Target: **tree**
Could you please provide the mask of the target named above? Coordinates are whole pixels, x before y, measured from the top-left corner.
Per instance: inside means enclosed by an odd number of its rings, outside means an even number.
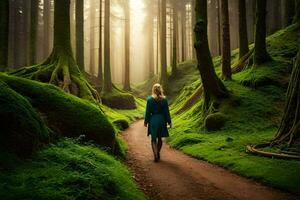
[[[112,81],[111,77],[110,58],[110,0],[105,0],[105,13],[104,32],[104,84],[103,86],[104,92],[108,93],[112,91]]]
[[[182,1],[181,18],[181,40],[182,44],[181,45],[181,54],[182,54],[181,56],[182,60],[180,61],[185,61],[186,59],[186,5],[185,1]]]
[[[285,27],[290,25],[292,23],[295,12],[295,0],[284,0],[284,25]]]
[[[84,0],[76,0],[76,40],[76,60],[80,70],[84,70],[84,31]]]
[[[60,86],[64,90],[85,99],[87,99],[93,102],[100,100],[98,94],[87,81],[82,74],[77,65],[73,55],[71,47],[70,34],[70,0],[55,0],[54,25],[54,38],[53,49],[51,54],[46,61],[41,64],[22,68],[11,73],[11,74],[23,77],[32,79],[36,79],[43,82],[48,82]]]
[[[51,11],[51,0],[44,0],[43,12],[44,28],[44,55],[45,57],[49,56],[50,50],[51,52],[50,45],[50,21]]]
[[[226,80],[229,79],[230,81],[231,77],[231,57],[230,38],[229,19],[228,4],[228,0],[223,0],[221,1],[222,19],[222,78]]]
[[[300,21],[300,0],[295,0],[295,15],[293,21],[293,23],[299,23]]]
[[[255,32],[254,51],[253,59],[253,63],[254,65],[258,65],[262,64],[271,60],[271,58],[267,51],[266,46],[266,0],[256,0],[256,15]]]
[[[102,21],[103,17],[102,16],[102,0],[100,0],[99,3],[99,47],[98,52],[99,56],[98,63],[98,78],[100,82],[100,83],[102,87],[103,81],[103,63],[102,48],[103,44],[102,35],[102,24],[103,26]]]
[[[31,0],[31,13],[30,20],[31,18],[30,29],[30,39],[29,52],[30,50],[29,57],[29,64],[31,65],[35,64],[36,60],[36,47],[37,35],[38,17],[38,12],[39,12],[38,8],[39,4],[39,0]],[[46,24],[43,25],[46,26]]]
[[[196,41],[195,42],[195,47],[197,56],[198,64],[197,66],[201,77],[204,90],[204,109],[207,111],[214,101],[227,97],[227,90],[222,82],[217,76],[215,72],[210,52],[208,43],[207,28],[207,0],[196,0],[195,10],[196,14],[195,37]]]
[[[126,1],[125,4],[125,71],[124,76],[125,74],[124,81],[124,90],[129,91],[131,90],[130,85],[130,14],[129,1]]]
[[[166,6],[166,0],[161,0],[161,22],[160,20],[161,26],[160,24],[161,30],[160,40],[161,46],[161,65],[160,82],[164,85],[165,85],[167,81],[167,57],[166,52],[167,54],[166,43]]]
[[[239,10],[238,8],[239,14],[239,59],[240,59],[244,56],[249,52],[248,39],[247,30],[247,26],[246,9],[246,1],[244,0],[239,0]]]
[[[4,69],[8,64],[8,41],[9,23],[9,1],[7,0],[1,0],[0,3],[0,71],[4,70]]]
[[[90,2],[90,10],[89,8],[90,14],[90,61],[89,68],[90,74],[94,76],[95,72],[95,15],[96,7],[94,7],[94,1],[92,0]]]
[[[289,85],[287,92],[287,99],[285,107],[284,112],[279,129],[277,135],[271,144],[273,145],[287,143],[288,145],[292,145],[295,141],[299,140],[300,136],[300,81],[300,51],[298,51],[298,54],[295,60],[295,62],[290,80]]]
[[[154,38],[153,40],[154,32],[154,20],[153,22],[154,16],[153,11],[154,7],[151,1],[149,4],[148,14],[149,13],[148,21],[149,23],[149,33],[148,38],[149,38],[148,42],[149,48],[149,78],[152,78],[154,75]]]
[[[178,14],[178,8],[177,1],[174,1],[173,4],[173,48],[172,65],[172,75],[176,75],[177,71],[177,51],[178,45],[177,47],[178,30],[178,17],[177,12]]]

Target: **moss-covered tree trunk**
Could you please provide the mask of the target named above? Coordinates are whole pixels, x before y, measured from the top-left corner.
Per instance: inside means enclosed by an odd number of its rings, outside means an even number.
[[[125,65],[124,82],[124,90],[129,91],[131,90],[130,83],[130,12],[129,1],[126,1],[125,4]]]
[[[299,23],[300,21],[300,0],[295,0],[295,15],[293,21],[293,23]]]
[[[229,19],[228,4],[228,0],[223,0],[221,1],[222,19],[222,78],[226,80],[230,80],[231,78],[232,73],[231,72],[231,57],[230,38]]]
[[[161,55],[161,63],[160,80],[161,84],[165,85],[167,81],[167,49],[166,40],[167,42],[166,36],[167,38],[166,31],[167,26],[166,15],[166,0],[161,0],[161,19],[160,23],[161,31],[160,39]]]
[[[240,59],[244,56],[249,52],[248,39],[247,30],[247,26],[246,9],[246,1],[244,0],[239,0],[239,10],[238,8],[239,16],[239,59]]]
[[[84,70],[84,31],[84,0],[76,0],[76,60],[78,65],[81,70]]]
[[[197,56],[198,63],[198,67],[202,81],[203,86],[204,90],[204,99],[205,97],[204,105],[204,109],[208,109],[214,101],[221,99],[227,96],[227,90],[222,82],[217,76],[215,72],[210,52],[208,43],[207,28],[207,0],[196,0],[195,10],[196,12],[196,19],[195,34],[196,38],[195,45]]]
[[[9,22],[9,1],[7,0],[1,0],[0,3],[0,71],[4,70],[7,66],[8,54],[8,40]]]
[[[272,145],[281,144],[286,144],[291,145],[295,143],[300,141],[300,51],[298,51],[298,54],[295,60],[295,62],[290,80],[289,85],[287,92],[287,99],[285,108],[282,120],[276,137],[272,143]]]
[[[104,83],[103,88],[105,93],[107,93],[111,92],[113,87],[112,84],[111,74],[110,61],[110,0],[105,0],[105,13],[104,32]]]
[[[31,0],[31,8],[30,25],[30,37],[29,60],[29,64],[31,65],[35,64],[36,60],[36,50],[37,32],[38,20],[39,4],[39,0]],[[43,25],[46,26],[46,24]]]
[[[100,100],[98,94],[87,81],[81,73],[77,65],[72,53],[70,37],[70,0],[55,0],[54,25],[54,38],[53,49],[51,54],[43,64],[36,65],[29,67],[22,68],[11,73],[11,74],[27,78],[39,80],[45,82],[49,82],[56,85],[60,87],[64,90],[85,99],[95,102],[96,100]]]
[[[267,62],[271,60],[271,58],[267,51],[266,46],[266,6],[267,0],[256,0],[256,13],[255,32],[254,50],[254,54],[253,59],[254,65],[259,65]]]
[[[177,2],[176,0],[173,4],[173,49],[172,54],[173,52],[172,59],[172,76],[177,74],[177,51],[178,45],[177,47],[178,30],[178,7]]]

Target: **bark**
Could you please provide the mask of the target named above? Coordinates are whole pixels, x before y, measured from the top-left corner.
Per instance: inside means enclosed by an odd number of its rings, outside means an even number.
[[[231,57],[230,38],[229,20],[228,5],[228,0],[223,0],[221,1],[222,17],[222,78],[226,80],[229,79],[230,81],[231,77]]]
[[[287,92],[287,99],[284,112],[280,126],[276,137],[271,144],[273,145],[280,144],[286,144],[291,145],[293,144],[300,139],[300,51],[298,51],[298,54],[295,60],[295,62],[290,80],[289,85]]]
[[[255,32],[254,51],[254,65],[259,65],[267,62],[271,60],[271,58],[268,53],[266,47],[266,0],[256,0],[256,15]]]
[[[39,0],[31,0],[31,13],[30,20],[31,18],[30,27],[30,45],[29,52],[30,50],[29,57],[29,64],[31,65],[35,64],[36,60],[36,47],[37,35],[38,17],[38,12]],[[45,27],[45,24],[44,25]]]
[[[129,91],[131,90],[130,83],[130,14],[129,1],[125,2],[125,71],[124,76],[125,74],[124,81],[124,90]]]
[[[182,62],[186,60],[186,9],[185,4],[186,6],[185,2],[182,3],[181,18],[181,37],[182,35],[181,42],[182,42],[181,47],[182,48],[181,52],[182,56],[181,54],[182,61],[181,59]]]
[[[15,29],[16,17],[16,8],[15,10],[16,2],[14,1],[9,1],[9,31],[8,42],[8,59],[7,64],[8,62],[8,67],[13,68],[15,67],[15,54],[14,56],[15,41],[16,27]]]
[[[167,26],[166,19],[166,0],[161,0],[161,33],[160,37],[161,51],[161,68],[160,77],[160,81],[162,85],[166,85],[167,79],[167,47],[166,42],[167,38],[166,31]]]
[[[154,34],[154,30],[153,17],[154,19],[153,12],[153,8],[152,5],[149,11],[149,38],[148,42],[149,48],[149,78],[152,78],[154,75],[154,40],[153,38]]]
[[[215,72],[210,52],[208,43],[207,30],[207,0],[196,0],[196,21],[195,32],[196,40],[195,45],[197,56],[198,64],[197,66],[201,77],[204,90],[204,110],[208,110],[214,101],[227,97],[227,91],[221,80],[217,76]]]
[[[50,27],[51,5],[51,1],[49,0],[44,0],[43,14],[44,28],[44,57],[45,57],[49,56],[50,50],[50,34],[51,30]]]
[[[178,8],[177,2],[174,2],[173,9],[173,48],[172,65],[172,75],[176,75],[177,71],[177,46],[178,30],[178,17],[177,12],[178,14],[177,6]]]
[[[248,38],[247,29],[246,9],[246,4],[245,0],[239,0],[239,59],[240,59],[249,52]]]
[[[90,61],[89,68],[90,74],[94,76],[95,74],[95,12],[94,1],[92,0],[90,2],[91,7],[90,5]]]
[[[293,21],[293,23],[299,23],[300,21],[300,0],[295,0],[295,15]]]
[[[217,21],[218,33],[217,38],[218,36],[218,55],[221,55],[222,54],[222,50],[220,49],[222,49],[221,38],[221,23],[220,8],[220,0],[217,0]]]
[[[112,91],[112,82],[111,75],[110,56],[110,0],[105,0],[105,13],[104,32],[104,86],[103,89],[105,90],[103,91],[108,93]]]
[[[7,0],[4,0],[0,1],[0,71],[2,71],[7,67],[8,63],[8,42],[9,24],[9,1]]]
[[[191,17],[192,17],[191,19],[192,23],[191,27],[192,31],[191,29],[192,39],[192,59],[196,59],[196,53],[194,47],[193,49],[193,45],[195,41],[195,36],[193,32],[193,28],[195,25],[195,0],[192,0],[191,3]],[[178,18],[178,16],[176,17]],[[176,20],[178,21],[178,19]],[[178,13],[178,10],[177,11]]]
[[[76,40],[76,60],[78,65],[81,70],[84,70],[84,0],[76,0]]]
[[[103,8],[102,0],[100,0],[99,5],[99,47],[98,52],[99,56],[98,63],[98,78],[100,82],[100,83],[102,87],[103,81],[103,59],[102,52],[103,54],[102,47],[103,47],[102,32],[103,29],[102,28],[103,25],[102,20],[103,19],[102,14],[102,9],[103,11],[102,6]]]
[[[295,12],[295,0],[284,0],[284,26],[286,27],[290,25],[292,24],[290,23],[292,23]]]

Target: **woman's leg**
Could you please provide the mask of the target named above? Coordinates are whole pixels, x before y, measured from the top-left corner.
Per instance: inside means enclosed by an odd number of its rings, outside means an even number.
[[[158,160],[158,148],[157,139],[156,138],[152,138],[151,141],[152,151],[153,149],[154,161],[157,162]]]
[[[162,147],[163,141],[162,143],[162,138],[160,137],[158,137],[158,141],[157,146],[158,150],[157,148],[158,152],[157,150],[158,159],[160,159],[160,152]]]

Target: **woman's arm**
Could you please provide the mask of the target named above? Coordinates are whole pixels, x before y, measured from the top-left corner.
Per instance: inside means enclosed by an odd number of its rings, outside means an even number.
[[[149,125],[151,115],[150,112],[150,103],[148,98],[147,100],[146,109],[144,119],[144,124],[146,127],[148,123]]]

